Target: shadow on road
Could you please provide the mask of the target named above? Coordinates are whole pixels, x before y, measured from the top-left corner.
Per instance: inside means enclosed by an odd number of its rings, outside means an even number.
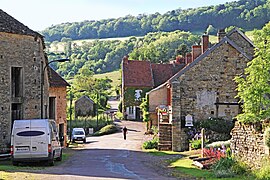
[[[106,178],[115,179],[171,179],[161,170],[166,168],[161,166],[161,164],[156,162],[158,157],[147,153],[139,151],[132,151],[124,149],[81,149],[77,150],[71,150],[76,152],[68,159],[62,163],[58,163],[53,167],[49,167],[44,164],[46,163],[34,163],[21,165],[16,168],[16,172],[29,172],[37,176],[37,179],[42,176],[42,179],[61,179],[67,176],[77,178],[84,177],[96,179],[102,179]],[[24,166],[30,166],[30,168],[25,169]],[[153,167],[159,164],[160,168]],[[19,170],[21,166],[22,170]]]

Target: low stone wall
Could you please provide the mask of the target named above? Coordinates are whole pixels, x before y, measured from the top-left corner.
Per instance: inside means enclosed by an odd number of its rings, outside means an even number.
[[[269,149],[268,147],[264,145],[264,132],[260,126],[252,125],[248,125],[237,122],[236,122],[234,127],[231,132],[232,137],[231,140],[231,148],[233,155],[234,155],[239,158],[250,166],[254,168],[259,168],[262,158],[269,155]]]

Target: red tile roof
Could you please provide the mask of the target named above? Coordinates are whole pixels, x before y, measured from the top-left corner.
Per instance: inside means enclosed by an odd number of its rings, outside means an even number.
[[[49,81],[50,87],[63,87],[70,86],[70,84],[63,79],[60,75],[51,68],[49,66],[48,70],[49,76]]]
[[[123,82],[125,87],[156,87],[163,83],[173,76],[175,74],[185,66],[183,64],[179,65],[169,64],[157,64],[151,63],[148,61],[128,60],[124,60],[123,63]]]
[[[149,61],[125,60],[124,59],[122,67],[124,83],[125,86],[134,87],[154,87],[154,82],[152,77],[152,73],[150,63]]]

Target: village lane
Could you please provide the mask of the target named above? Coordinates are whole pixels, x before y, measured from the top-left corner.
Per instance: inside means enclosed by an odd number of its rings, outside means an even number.
[[[159,180],[170,179],[174,179],[158,173],[164,173],[162,172],[157,172],[148,165],[151,164],[151,156],[141,151],[141,144],[146,140],[147,136],[144,135],[145,130],[142,122],[123,121],[118,123],[121,127],[126,126],[128,129],[127,140],[123,139],[122,133],[118,133],[99,137],[88,137],[88,143],[81,150],[77,150],[75,154],[68,160],[64,163],[55,167],[47,168],[37,176],[43,179],[63,179],[67,180],[80,179],[155,179]]]

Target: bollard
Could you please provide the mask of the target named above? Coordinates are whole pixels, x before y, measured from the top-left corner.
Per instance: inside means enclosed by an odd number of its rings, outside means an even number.
[[[205,130],[206,129],[202,128],[201,133],[201,157],[204,157],[203,152],[204,147],[205,143]]]

